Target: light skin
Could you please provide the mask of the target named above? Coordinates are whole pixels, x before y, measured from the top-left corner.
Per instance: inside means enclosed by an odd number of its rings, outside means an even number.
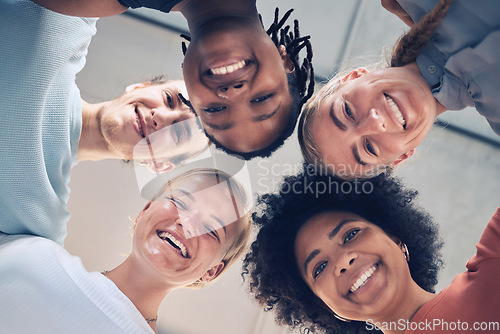
[[[178,98],[179,93],[186,94],[184,82],[172,80],[162,84],[154,85],[148,82],[128,86],[124,94],[114,100],[96,104],[90,104],[83,101],[82,112],[83,121],[81,138],[79,144],[79,161],[109,159],[128,159],[132,160],[151,159],[151,151],[154,151],[155,158],[159,161],[168,161],[168,157],[198,149],[207,146],[207,140],[199,130],[194,122],[183,122],[196,116]],[[161,136],[157,131],[162,130]]]
[[[255,0],[237,0],[233,1],[215,0],[185,0],[172,7],[172,12],[179,11],[187,20],[191,36],[191,40],[183,65],[185,79],[191,102],[201,120],[206,131],[220,143],[233,151],[242,152],[250,152],[265,148],[276,140],[284,128],[289,117],[292,98],[288,88],[287,74],[294,70],[283,46],[278,50],[261,25],[256,7]],[[53,0],[36,0],[36,2],[52,10],[68,15],[97,17],[114,15],[124,12],[127,8],[120,5],[117,0],[71,0],[67,1]],[[242,61],[247,61],[244,67],[228,74],[207,75],[207,70],[221,68],[226,69]]]
[[[314,141],[319,151],[323,162],[332,166],[337,170],[345,171],[346,175],[353,177],[360,177],[375,170],[377,166],[396,166],[414,154],[416,148],[423,140],[432,126],[437,116],[446,110],[433,96],[416,63],[412,63],[402,67],[381,69],[369,72],[366,68],[358,68],[344,77],[340,87],[322,102],[311,126]],[[401,114],[393,110],[390,103],[395,103]]]
[[[300,228],[295,241],[295,252],[296,262],[301,275],[314,294],[323,301],[330,310],[341,317],[351,320],[381,322],[397,321],[401,319],[411,319],[420,307],[432,299],[434,295],[420,288],[411,277],[402,245],[398,239],[389,236],[377,226],[352,213],[337,211],[328,211],[313,216]],[[356,289],[353,285],[371,269],[375,269],[364,283]],[[397,334],[405,332],[396,330],[384,333]]]
[[[236,239],[240,230],[239,223],[234,223],[234,213],[233,200],[238,201],[230,196],[229,192],[220,187],[205,188],[216,184],[215,177],[201,175],[180,181],[160,199],[147,204],[136,220],[137,224],[134,232],[131,255],[116,268],[108,272],[108,276],[126,296],[130,299],[145,318],[154,318],[163,299],[174,289],[191,284],[200,279],[206,282],[213,280],[221,273],[224,267],[223,257],[229,247]],[[186,247],[188,256],[183,256],[180,250],[159,237],[158,233],[167,231]],[[189,213],[191,220],[184,219],[185,213]],[[150,323],[151,327],[156,331],[156,323]]]

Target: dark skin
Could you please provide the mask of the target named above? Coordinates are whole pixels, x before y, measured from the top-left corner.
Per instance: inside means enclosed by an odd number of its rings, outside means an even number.
[[[411,319],[420,308],[435,296],[421,288],[412,280],[402,244],[398,239],[390,236],[377,226],[350,212],[334,211],[327,211],[314,215],[299,231],[295,240],[295,255],[298,268],[304,280],[314,293],[319,298],[337,315],[346,319],[362,321],[369,321],[374,324],[396,322],[400,319]],[[387,334],[403,334],[403,329],[383,331]]]

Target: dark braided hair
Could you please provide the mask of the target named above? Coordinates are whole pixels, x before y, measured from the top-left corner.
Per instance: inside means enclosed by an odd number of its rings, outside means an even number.
[[[419,22],[414,24],[409,32],[400,37],[395,46],[392,53],[390,64],[391,67],[401,67],[415,61],[417,56],[422,50],[446,14],[453,0],[440,0],[433,10],[425,15]]]
[[[413,280],[424,290],[434,292],[438,271],[442,265],[440,250],[442,243],[438,235],[438,227],[427,213],[418,207],[414,201],[417,192],[406,188],[396,179],[382,175],[370,180],[359,180],[355,183],[330,176],[323,176],[315,174],[313,169],[307,169],[299,175],[286,178],[278,194],[267,194],[260,197],[253,217],[254,223],[261,228],[257,237],[243,263],[243,277],[249,280],[249,290],[265,310],[273,310],[276,322],[299,330],[303,333],[319,332],[331,334],[342,333],[378,333],[367,329],[365,322],[356,321],[344,322],[336,318],[320,299],[315,295],[304,281],[297,267],[294,248],[297,232],[312,217],[319,213],[327,211],[346,211],[360,216],[379,227],[388,234],[397,238],[407,245],[410,254],[409,269]],[[328,185],[341,185],[338,190],[324,191]]]
[[[305,36],[301,36],[299,29],[299,24],[298,20],[294,20],[293,31],[290,31],[290,25],[284,26],[294,9],[288,10],[280,20],[279,15],[279,8],[275,8],[274,21],[266,31],[269,36],[276,46],[284,45],[288,55],[294,67],[294,71],[287,75],[289,90],[292,97],[292,104],[290,108],[290,115],[284,128],[278,138],[266,147],[252,152],[242,152],[234,151],[226,147],[219,142],[211,135],[204,130],[207,136],[217,148],[229,154],[238,156],[246,160],[249,160],[256,157],[268,157],[275,151],[284,144],[285,140],[293,133],[302,107],[312,95],[314,91],[314,70],[312,64],[313,53],[309,35]],[[306,51],[306,57],[300,62],[299,54],[304,48]],[[184,56],[187,50],[186,42],[182,42],[182,49]],[[190,36],[183,34],[180,36],[189,41],[191,40]],[[196,113],[191,103],[187,103],[191,110]],[[264,29],[264,25],[260,13],[259,18]]]

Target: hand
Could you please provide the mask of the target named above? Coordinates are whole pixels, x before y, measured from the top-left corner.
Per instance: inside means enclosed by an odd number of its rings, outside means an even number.
[[[172,5],[170,1],[160,0],[118,0],[121,5],[132,8],[136,8],[143,7],[158,10],[164,12],[170,12]]]
[[[411,27],[414,23],[413,19],[407,13],[396,0],[381,0],[381,4],[385,9],[399,17],[404,23]]]

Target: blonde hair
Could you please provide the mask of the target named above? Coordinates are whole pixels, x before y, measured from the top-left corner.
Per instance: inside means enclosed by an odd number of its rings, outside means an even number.
[[[404,66],[415,61],[417,56],[422,50],[446,14],[453,0],[440,0],[433,10],[428,13],[406,33],[402,35],[394,47],[392,53],[391,58],[382,66],[382,61],[376,62],[368,66],[372,69],[384,67],[399,67]],[[298,139],[303,156],[306,162],[320,168],[333,174],[335,169],[322,161],[321,155],[314,140],[311,130],[312,123],[323,100],[332,94],[343,85],[343,79],[350,71],[342,71],[335,75],[322,89],[312,96],[308,102],[304,105],[299,122]],[[381,173],[390,171],[394,166],[390,165],[388,166],[378,166],[373,170],[369,172],[371,178]]]
[[[242,256],[246,249],[251,233],[251,222],[249,206],[250,199],[248,197],[244,187],[234,178],[226,172],[217,169],[209,168],[196,168],[174,177],[162,186],[152,199],[154,201],[162,197],[166,192],[175,187],[175,184],[195,176],[206,176],[216,178],[217,184],[227,182],[230,190],[231,196],[240,201],[243,212],[237,212],[238,219],[231,224],[238,226],[237,232],[237,237],[229,246],[222,259],[224,266],[216,278],[208,282],[204,281],[200,279],[191,284],[187,285],[188,288],[201,288],[214,281],[228,268]],[[235,202],[230,202],[235,208],[237,210]]]

